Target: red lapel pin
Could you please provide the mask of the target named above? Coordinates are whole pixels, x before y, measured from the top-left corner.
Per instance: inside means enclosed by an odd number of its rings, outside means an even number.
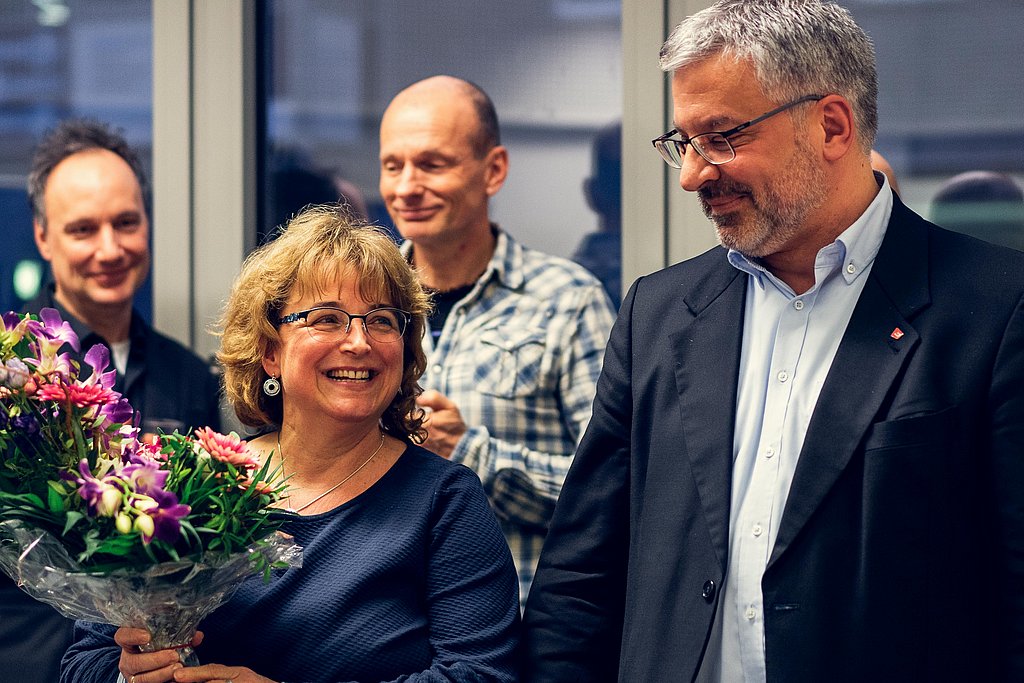
[[[904,333],[899,327],[895,327],[891,334],[891,338],[895,340],[899,340],[903,335],[904,337]]]

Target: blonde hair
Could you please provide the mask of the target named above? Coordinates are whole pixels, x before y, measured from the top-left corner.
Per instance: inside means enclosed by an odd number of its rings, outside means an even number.
[[[359,277],[358,291],[365,300],[387,301],[412,315],[403,339],[403,373],[399,392],[380,418],[384,432],[419,443],[425,438],[424,412],[416,406],[416,397],[423,391],[417,383],[427,364],[421,341],[430,302],[412,269],[400,253],[396,244],[387,233],[354,217],[341,206],[309,206],[286,223],[275,239],[252,252],[246,259],[218,324],[221,343],[217,356],[224,369],[224,392],[241,422],[254,428],[281,424],[282,415],[281,397],[266,397],[261,388],[268,375],[261,364],[269,350],[280,341],[276,323],[290,295],[326,290],[347,275]]]

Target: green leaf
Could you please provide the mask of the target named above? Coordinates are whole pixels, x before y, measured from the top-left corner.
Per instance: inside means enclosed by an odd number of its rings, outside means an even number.
[[[69,511],[66,516],[64,528],[61,535],[66,535],[69,530],[78,522],[87,517],[83,513],[75,511]]]
[[[119,534],[103,540],[95,546],[95,553],[109,554],[121,557],[128,555],[139,544],[135,533],[124,535]]]
[[[62,513],[65,509],[64,500],[64,496],[55,489],[56,482],[50,481],[47,490],[48,497],[47,502],[49,511],[55,513]]]

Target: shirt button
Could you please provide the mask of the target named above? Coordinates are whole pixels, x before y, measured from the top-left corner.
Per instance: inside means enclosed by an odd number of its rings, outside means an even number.
[[[794,301],[793,305],[795,309],[795,310],[799,311],[803,309],[804,307],[804,303],[803,301],[798,299],[799,300]]]
[[[436,374],[440,374],[442,369],[440,365],[434,365],[432,369],[432,372]]]
[[[759,537],[762,534],[763,530],[762,526],[758,524],[755,524],[752,529],[752,532],[755,537]]]
[[[786,382],[789,378],[789,373],[783,370],[778,373],[777,378],[779,382]]]
[[[856,273],[856,267],[851,261],[846,267],[846,271],[848,274],[852,274]]]
[[[756,610],[752,607],[748,607],[745,613],[745,618],[750,621],[754,620],[756,616]]]
[[[770,459],[774,456],[776,452],[774,448],[770,446],[765,449],[764,453],[765,457]]]

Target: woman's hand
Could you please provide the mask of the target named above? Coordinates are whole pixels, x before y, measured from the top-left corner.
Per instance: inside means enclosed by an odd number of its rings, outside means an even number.
[[[234,683],[276,683],[270,679],[263,677],[244,667],[233,667],[215,664],[209,664],[196,667],[188,667],[175,670],[173,674],[173,680],[179,683],[199,683],[227,681]]]
[[[139,647],[147,645],[150,641],[150,634],[144,629],[121,627],[114,633],[114,640],[122,649],[119,664],[119,670],[127,683],[163,683],[175,680],[173,675],[175,671],[183,667],[176,650],[168,649],[149,652],[141,652]],[[198,631],[192,643],[193,648],[202,641],[202,633]]]

